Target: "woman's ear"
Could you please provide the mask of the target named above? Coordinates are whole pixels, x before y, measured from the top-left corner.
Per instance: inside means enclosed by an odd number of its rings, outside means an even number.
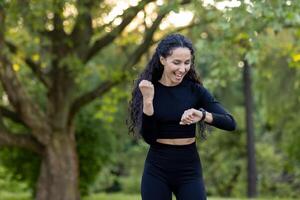
[[[165,61],[166,62],[164,57],[160,56],[160,61],[162,65],[165,65]]]

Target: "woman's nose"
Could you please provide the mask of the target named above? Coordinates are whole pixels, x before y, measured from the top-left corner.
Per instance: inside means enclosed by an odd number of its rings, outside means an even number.
[[[186,70],[184,65],[181,65],[179,69],[180,72],[184,73]]]

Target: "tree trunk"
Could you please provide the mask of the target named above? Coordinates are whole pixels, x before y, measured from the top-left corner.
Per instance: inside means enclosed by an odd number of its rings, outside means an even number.
[[[246,118],[247,140],[247,160],[248,158],[247,166],[247,170],[248,184],[247,193],[248,197],[256,197],[257,195],[256,186],[257,174],[256,170],[255,149],[254,127],[253,124],[253,103],[251,76],[251,68],[247,60],[244,60],[243,76],[244,86],[245,108],[246,106]]]
[[[76,148],[76,142],[73,134],[59,133],[53,133],[50,144],[46,148],[41,165],[39,179],[38,179],[36,195],[36,200],[80,200],[79,188],[78,190],[79,175],[78,160]]]

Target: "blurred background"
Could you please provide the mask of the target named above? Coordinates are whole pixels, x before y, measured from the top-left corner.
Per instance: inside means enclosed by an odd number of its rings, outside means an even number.
[[[209,199],[244,199],[252,196],[261,199],[300,199],[300,120],[300,0],[173,0],[118,0],[0,0],[0,200],[20,199],[57,200],[93,199],[98,200],[140,199],[140,182],[145,158],[149,146],[142,140],[129,135],[126,123],[133,82],[144,68],[158,42],[166,35],[172,33],[181,33],[192,41],[196,49],[196,67],[203,83],[235,118],[238,126],[235,132],[227,132],[211,127],[206,140],[196,139],[203,168],[204,178]]]

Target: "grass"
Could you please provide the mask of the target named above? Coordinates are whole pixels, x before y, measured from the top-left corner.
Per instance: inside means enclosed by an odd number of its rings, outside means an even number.
[[[0,200],[30,200],[29,195],[28,193],[13,193],[2,191],[0,191]]]
[[[95,194],[83,199],[84,200],[141,200],[140,194],[133,195],[127,194],[118,193],[116,194],[108,194],[102,193],[100,194]],[[229,198],[213,197],[209,197],[206,199],[211,200],[250,200],[246,198]],[[270,197],[268,198],[258,198],[254,200],[293,200],[289,198],[282,198]],[[177,200],[176,199],[173,195],[173,200]]]
[[[141,200],[140,194],[129,194],[117,193],[113,194],[99,193],[100,194],[95,194],[91,195],[88,197],[83,198],[83,200]],[[31,200],[28,193],[17,193],[19,194],[12,193],[0,192],[0,194],[1,200]],[[206,199],[211,200],[250,200],[246,198],[229,198],[213,197],[209,197]],[[293,200],[289,198],[282,198],[270,197],[268,198],[258,198],[254,200]],[[177,200],[176,199],[173,195],[173,200]]]
[[[139,194],[132,195],[130,194],[121,194],[123,193],[111,194],[102,193],[98,194],[90,195],[89,197],[82,199],[85,200],[139,200],[141,199]]]

